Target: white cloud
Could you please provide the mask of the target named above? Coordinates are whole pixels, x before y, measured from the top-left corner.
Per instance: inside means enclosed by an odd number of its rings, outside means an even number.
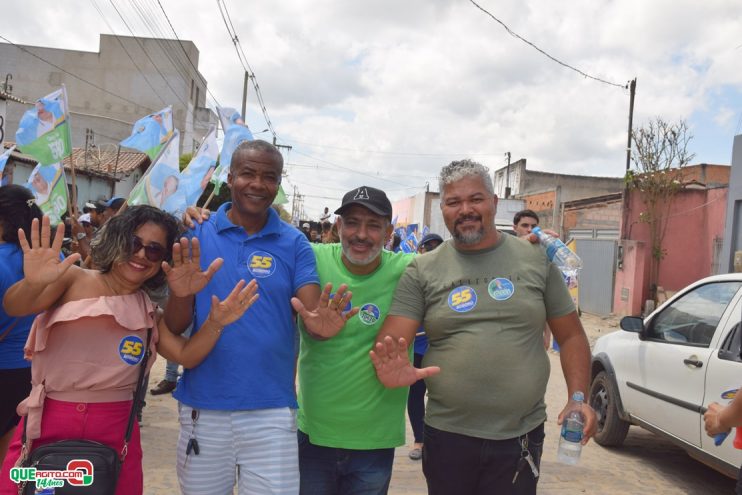
[[[268,2],[226,0],[239,38],[261,86],[269,112],[280,138],[297,149],[288,160],[305,167],[289,167],[289,182],[306,195],[336,198],[307,198],[307,210],[316,217],[324,205],[333,206],[345,191],[362,182],[389,190],[394,198],[424,189],[426,180],[433,185],[440,165],[468,155],[495,169],[503,165],[505,151],[527,159],[531,169],[583,174],[620,176],[624,169],[629,92],[588,79],[557,64],[515,38],[470,3],[426,0],[355,2],[335,0]],[[695,113],[706,112],[729,138],[740,113],[742,74],[738,69],[742,50],[742,4],[731,0],[654,0],[584,0],[564,4],[543,0],[509,1],[477,0],[512,29],[561,60],[592,75],[623,85],[636,76],[638,81],[634,123],[640,125],[658,114],[669,120],[687,118],[693,127]],[[199,68],[222,105],[240,107],[243,73],[215,2],[161,0],[181,38],[194,41],[201,52]],[[98,32],[107,30],[89,0],[56,3],[35,0],[6,6],[4,13],[15,22],[5,24],[0,33],[16,42],[96,51]],[[143,2],[116,2],[138,35],[149,35],[132,5],[146,7],[163,33],[167,26],[157,6]],[[255,130],[266,128],[250,88],[248,121]],[[96,1],[118,34],[128,34],[108,2]],[[730,150],[719,150],[719,156],[697,156],[698,161],[724,163]],[[725,87],[737,95],[733,101],[713,97]],[[351,173],[321,160],[357,170]]]

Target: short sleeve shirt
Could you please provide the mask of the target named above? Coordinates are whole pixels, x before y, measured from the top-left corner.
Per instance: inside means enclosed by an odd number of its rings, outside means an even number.
[[[546,319],[565,315],[574,311],[574,306],[559,270],[549,262],[542,247],[507,235],[502,236],[493,248],[475,252],[460,252],[449,240],[433,252],[417,258],[411,263],[398,284],[390,314],[422,321],[430,344],[423,361],[423,366],[441,366],[441,373],[427,379],[428,395],[426,423],[437,429],[481,438],[498,439],[514,438],[535,428],[546,419],[544,397],[549,374],[549,361],[543,345],[542,335]]]
[[[232,223],[226,215],[232,203],[225,203],[211,218],[195,228],[191,234],[199,239],[201,248],[201,268],[205,270],[216,257],[224,258],[224,264],[205,288],[195,296],[194,333],[200,327],[208,316],[211,305],[211,294],[223,300],[240,280],[257,280],[259,298],[240,319],[226,327],[214,348],[201,364],[185,372],[174,394],[178,400],[192,407],[221,410],[245,410],[286,407],[297,408],[294,381],[296,327],[290,300],[302,286],[319,283],[314,256],[311,248],[304,235],[292,226],[282,221],[272,208],[268,210],[268,220],[262,230],[249,236],[243,228]]]

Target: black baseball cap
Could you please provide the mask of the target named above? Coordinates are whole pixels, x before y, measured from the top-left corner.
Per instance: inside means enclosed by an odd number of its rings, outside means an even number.
[[[423,237],[420,243],[421,245],[425,245],[427,243],[431,241],[436,241],[440,243],[444,242],[443,241],[442,237],[439,235],[434,233],[430,233]]]
[[[378,189],[368,186],[361,186],[346,193],[343,197],[341,206],[333,213],[340,215],[351,206],[355,205],[359,205],[364,207],[376,214],[388,218],[390,221],[392,217],[392,205],[385,193]]]

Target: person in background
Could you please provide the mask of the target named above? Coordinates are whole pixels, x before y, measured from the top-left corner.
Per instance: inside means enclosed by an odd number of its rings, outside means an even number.
[[[525,209],[518,212],[514,215],[513,228],[518,237],[528,237],[532,232],[533,228],[539,225],[539,217],[535,212],[529,209]],[[544,345],[547,350],[550,348],[551,342],[551,331],[547,323],[544,328]],[[557,235],[554,232],[548,231],[551,235]]]
[[[333,241],[331,232],[332,230],[332,224],[328,221],[322,221],[321,243],[332,243],[337,241]]]
[[[703,415],[705,431],[711,437],[724,433],[730,432],[731,428],[736,428],[735,436],[733,442],[733,446],[737,449],[742,449],[742,396],[739,389],[729,406],[724,406],[714,402],[708,404],[707,410]],[[736,495],[742,495],[742,468],[741,466],[735,490]]]
[[[413,447],[408,454],[409,458],[413,460],[420,460],[422,457],[422,451],[424,443],[424,434],[425,394],[426,390],[425,381],[421,379],[410,386],[407,404],[407,410],[410,423],[413,431],[414,441]],[[413,358],[413,365],[417,368],[422,368],[422,361],[428,346],[428,340],[422,325],[418,330],[414,341]],[[423,237],[418,247],[418,253],[422,254],[433,251],[444,241],[438,234],[431,233]]]
[[[312,242],[312,240],[310,230],[310,225],[308,222],[304,222],[302,225],[301,231],[305,236],[308,241]]]
[[[122,207],[126,200],[121,197],[114,197],[105,202],[105,209],[103,215],[103,224],[109,220],[118,213],[119,209]]]
[[[0,382],[2,386],[2,400],[0,400],[0,464],[2,464],[15,428],[20,419],[16,412],[16,407],[31,391],[31,363],[24,359],[23,348],[26,342],[35,314],[17,318],[9,315],[0,306]],[[23,278],[23,256],[17,232],[22,229],[26,236],[30,238],[32,219],[41,219],[43,214],[34,201],[34,195],[25,187],[18,185],[0,186],[0,260],[0,291],[3,295],[11,286]]]

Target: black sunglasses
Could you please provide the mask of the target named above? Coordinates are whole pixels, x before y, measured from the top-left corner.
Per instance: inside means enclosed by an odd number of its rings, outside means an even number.
[[[149,261],[154,263],[163,261],[165,258],[167,253],[165,248],[157,243],[153,243],[148,245],[144,245],[138,236],[133,236],[131,240],[131,253],[132,255],[139,252],[143,247],[145,251],[145,256]]]

